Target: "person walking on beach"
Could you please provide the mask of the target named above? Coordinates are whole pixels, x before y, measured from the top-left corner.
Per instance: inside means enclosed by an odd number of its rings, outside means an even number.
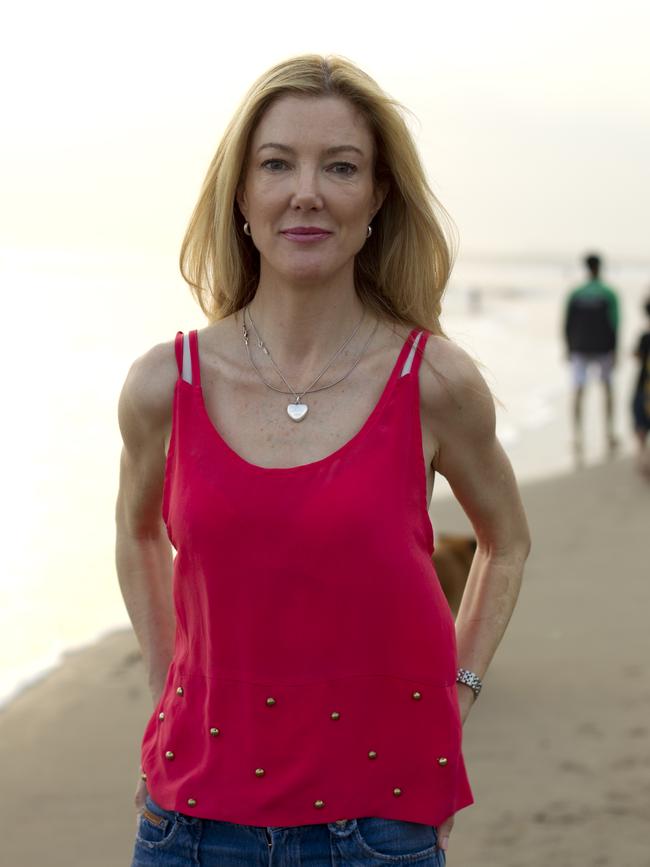
[[[650,432],[650,296],[644,303],[644,310],[647,316],[646,329],[640,337],[634,354],[638,361],[638,374],[632,402],[632,408],[635,434],[638,446],[637,458],[639,471],[650,479],[650,451],[648,447],[648,436]]]
[[[583,453],[583,403],[588,371],[592,367],[597,369],[603,386],[605,399],[604,413],[607,444],[610,454],[619,446],[614,430],[613,391],[612,376],[616,361],[617,340],[619,321],[619,304],[616,292],[600,280],[601,258],[595,254],[590,254],[583,259],[589,276],[587,282],[572,290],[566,304],[564,320],[564,333],[567,352],[571,366],[573,385],[573,440],[575,457],[580,460]]]
[[[132,363],[120,396],[118,413],[123,442],[116,512],[116,565],[121,589],[144,659],[154,708],[142,736],[133,867],[145,865],[379,864],[394,861],[443,865],[455,813],[474,801],[462,756],[462,730],[515,605],[530,544],[529,529],[511,466],[495,435],[494,401],[473,360],[442,333],[438,317],[452,259],[443,229],[444,213],[432,193],[400,107],[363,71],[344,58],[303,55],[279,63],[254,82],[218,145],[181,247],[181,270],[210,324],[150,348]],[[427,510],[436,471],[447,477],[479,540],[455,623],[431,562],[435,538]]]

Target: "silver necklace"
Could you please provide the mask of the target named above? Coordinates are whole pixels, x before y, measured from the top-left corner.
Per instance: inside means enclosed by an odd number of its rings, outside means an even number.
[[[299,392],[292,388],[273,359],[268,349],[261,338],[252,318],[248,305],[245,306],[242,327],[244,340],[250,362],[266,386],[284,394],[290,394],[294,395],[294,401],[287,406],[287,413],[290,419],[296,422],[302,421],[308,413],[309,406],[301,400],[305,394],[330,388],[347,377],[359,362],[378,326],[378,320],[353,365],[343,376],[329,385],[314,389],[313,387],[351,340],[358,331],[365,316],[365,307],[360,321],[352,333],[325,366],[307,389]],[[288,393],[267,382],[252,358],[249,343],[249,333],[245,323],[246,312],[247,312],[256,335],[258,347],[268,356],[275,369],[289,389]]]

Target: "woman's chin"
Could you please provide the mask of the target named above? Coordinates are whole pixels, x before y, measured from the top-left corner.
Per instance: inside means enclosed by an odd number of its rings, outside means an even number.
[[[302,261],[301,263],[294,262],[287,266],[275,271],[281,279],[289,283],[303,284],[311,284],[321,282],[325,282],[333,278],[342,269],[333,267],[331,263]]]

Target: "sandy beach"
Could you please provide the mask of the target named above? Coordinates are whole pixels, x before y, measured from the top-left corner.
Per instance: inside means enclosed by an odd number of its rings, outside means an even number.
[[[485,680],[485,687],[465,726],[465,755],[476,803],[457,815],[447,862],[452,867],[583,867],[587,865],[650,867],[650,682],[648,654],[650,487],[638,477],[628,456],[577,472],[521,485],[534,539],[517,610]],[[2,865],[13,867],[126,867],[130,862],[136,818],[132,799],[138,773],[140,739],[151,709],[141,658],[132,631],[120,630],[87,649],[66,655],[63,665],[20,694],[0,714]],[[468,523],[454,500],[434,495],[431,513],[437,531],[461,531]]]

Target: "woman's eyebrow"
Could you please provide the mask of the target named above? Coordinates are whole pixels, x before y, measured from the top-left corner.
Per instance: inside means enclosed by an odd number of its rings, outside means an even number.
[[[352,151],[357,153],[363,157],[364,155],[363,151],[359,148],[357,146],[345,144],[346,145],[338,145],[327,148],[322,152],[327,155],[332,155],[347,151]],[[269,142],[259,146],[256,152],[258,152],[266,148],[271,148],[283,151],[288,153],[295,154],[295,149],[287,145],[277,143]]]

